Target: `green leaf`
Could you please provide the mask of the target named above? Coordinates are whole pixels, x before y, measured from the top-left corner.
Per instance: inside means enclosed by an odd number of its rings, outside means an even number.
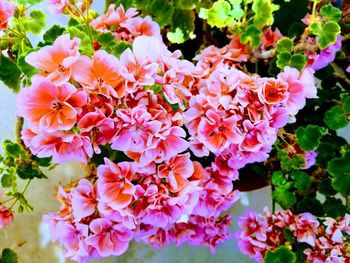
[[[309,196],[304,196],[302,200],[298,201],[297,205],[296,206],[296,213],[301,213],[308,212],[316,216],[324,216],[324,212],[323,210],[324,208],[320,201],[313,197]]]
[[[105,50],[108,52],[112,52],[112,51],[117,44],[115,36],[110,32],[105,32],[101,34],[97,37],[97,40],[101,46],[101,49]]]
[[[306,192],[310,187],[311,185],[311,181],[310,176],[306,173],[302,171],[293,171],[290,176],[294,181],[294,187],[298,189],[298,190],[302,192]]]
[[[292,51],[294,45],[293,41],[289,38],[287,37],[285,37],[281,39],[277,42],[276,46],[276,50],[279,52],[288,52]]]
[[[299,127],[296,131],[296,137],[299,145],[301,149],[307,151],[311,151],[315,149],[320,143],[320,140],[322,137],[326,132],[325,128],[319,126],[313,125],[309,125],[306,127]]]
[[[13,187],[12,186],[15,180],[14,176],[9,173],[5,173],[1,178],[1,183],[2,187],[7,188]]]
[[[288,33],[287,35],[291,38],[295,37],[299,37],[304,31],[306,27],[305,24],[304,24],[300,22],[294,22],[288,29]]]
[[[307,57],[305,55],[298,53],[300,54],[294,54],[291,58],[289,65],[292,67],[297,69],[301,72],[302,70],[305,66],[307,62]]]
[[[42,0],[15,0],[18,2],[16,3],[23,4],[27,4],[32,5],[42,2]]]
[[[77,26],[73,26],[68,28],[67,29],[67,30],[69,33],[71,37],[71,38],[76,37],[80,38],[81,42],[79,47],[79,51],[83,54],[88,55],[92,55],[93,53],[93,51],[90,39],[87,33],[80,28],[82,27]]]
[[[124,41],[120,41],[118,42],[117,42],[115,47],[113,48],[112,53],[115,56],[119,58],[122,53],[127,49],[130,48],[132,51],[132,45]]]
[[[18,257],[16,253],[12,250],[8,248],[4,248],[6,249],[3,249],[2,254],[2,259],[1,257],[2,263],[17,263],[18,261]]]
[[[329,110],[325,113],[324,121],[329,128],[333,130],[338,130],[338,129],[346,127],[348,125],[348,121],[346,115],[344,115],[342,109],[339,105],[335,105]]]
[[[334,143],[326,142],[321,142],[317,149],[317,151],[316,164],[322,167],[325,167],[328,162],[329,161],[334,158],[335,158],[337,153],[339,153],[340,147],[340,146]]]
[[[168,0],[154,0],[150,2],[148,3],[150,3],[148,7],[149,7],[148,11],[154,16],[154,18],[158,24],[162,27],[171,24],[173,13],[174,15],[174,7],[170,4]]]
[[[172,2],[174,7],[182,9],[194,9],[197,5],[198,4],[202,1],[199,0],[173,0]]]
[[[284,246],[280,246],[280,247],[273,251],[270,251],[268,250],[265,255],[264,260],[265,263],[282,263],[280,262],[287,263],[295,263],[296,261],[296,257],[295,253],[291,251],[288,247]]]
[[[241,5],[243,0],[230,0],[230,1],[232,8],[230,12],[230,16],[235,19],[237,20],[244,16],[244,10],[243,10]]]
[[[34,156],[33,155],[33,159],[39,166],[44,167],[49,167],[51,164],[52,157],[38,158],[40,157]]]
[[[253,25],[249,25],[249,26],[245,28],[243,33],[241,34],[240,41],[242,44],[246,44],[249,42],[252,47],[255,47],[260,45],[261,41],[262,32],[257,26]]]
[[[50,29],[45,32],[43,36],[43,40],[51,44],[61,35],[64,33],[65,30],[66,29],[58,25],[55,25],[50,28]]]
[[[24,152],[19,144],[11,141],[9,140],[5,140],[3,144],[3,148],[7,156],[13,156],[11,157],[18,158],[20,156],[25,156]]]
[[[340,158],[336,158],[329,162],[327,168],[329,173],[333,176],[332,183],[332,187],[337,191],[344,195],[349,196],[350,194],[350,151],[348,151]]]
[[[272,184],[278,186],[284,185],[288,182],[287,181],[282,172],[280,171],[275,171],[272,175]]]
[[[288,2],[283,1],[285,0],[274,0],[273,3],[277,4],[281,7],[275,12],[274,13],[274,21],[273,28],[277,27],[281,32],[283,35],[287,35],[291,37],[288,33],[289,30],[294,23],[299,23],[306,15],[309,11],[308,4],[309,6],[310,1],[308,0],[291,0]]]
[[[267,25],[271,25],[273,21],[273,15],[272,17],[273,10],[272,1],[270,0],[254,0],[252,7],[252,9],[255,14],[254,18],[253,19],[255,25],[259,27]]]
[[[231,10],[231,6],[230,5],[227,1],[223,0],[217,0],[210,9],[201,8],[200,10],[199,17],[203,19],[207,19],[208,24],[213,27],[215,26],[219,28],[225,27],[226,26],[230,23],[231,19],[229,15]]]
[[[195,18],[194,14],[192,10],[186,10],[176,9],[173,14],[172,21],[171,32],[175,33],[179,32],[178,27],[180,30],[184,37],[184,40],[195,37],[193,33],[195,28],[194,22]],[[170,39],[172,36],[170,33]],[[174,37],[179,37],[179,35],[178,35]],[[176,39],[179,40],[181,39]]]
[[[26,30],[35,34],[38,34],[45,28],[46,24],[46,16],[42,11],[36,10],[34,10],[30,12],[29,17],[22,19],[22,23],[24,27]]]
[[[318,41],[319,47],[322,49],[326,48],[328,45],[333,44],[336,42],[337,35],[340,33],[340,26],[336,23],[333,21],[329,21],[323,25],[319,22],[315,22],[310,25],[310,28],[313,34],[319,36]]]
[[[332,217],[335,218],[339,217],[344,216],[347,211],[345,206],[341,200],[336,198],[331,197],[327,197],[326,201],[324,203],[325,210],[326,216]]]
[[[328,178],[323,179],[318,186],[318,192],[324,195],[328,196],[332,196],[336,194],[337,193],[333,188],[331,185],[332,182],[330,178],[326,177]]]
[[[167,36],[168,40],[172,43],[180,44],[184,42],[185,42],[185,36],[183,32],[180,28],[176,28],[175,32],[170,32],[170,30],[167,34]]]
[[[2,54],[0,54],[0,80],[7,86],[15,92],[18,92],[20,88],[20,80],[21,72],[17,65],[11,60],[7,57]]]
[[[24,162],[17,165],[16,171],[19,177],[24,180],[36,178],[42,179],[40,178],[47,178],[41,171],[39,168],[32,166],[34,165],[28,162]]]
[[[272,192],[272,196],[274,200],[280,204],[284,209],[288,209],[289,208],[295,204],[297,200],[295,195],[296,194],[285,189],[292,186],[292,183],[287,183],[286,186],[282,187],[278,187]]]
[[[344,111],[346,114],[350,114],[350,96],[347,97],[342,100],[343,104]]]
[[[341,10],[337,8],[332,6],[331,4],[328,4],[324,6],[320,9],[320,15],[324,16],[328,18],[328,20],[336,22],[340,21],[342,14]]]
[[[289,157],[287,152],[283,150],[279,149],[278,150],[278,156],[280,161],[281,167],[283,170],[287,171],[294,170],[292,169],[298,170],[302,168],[306,165],[306,160],[304,155],[300,154],[296,154],[291,158]]]
[[[290,61],[292,56],[291,53],[287,52],[282,52],[277,55],[277,59],[276,64],[278,68],[283,69],[284,69],[285,66],[289,65]]]
[[[31,52],[26,52],[24,53],[23,53],[18,57],[17,64],[19,68],[22,72],[22,73],[26,75],[27,78],[29,78],[38,73],[39,71],[34,67],[27,63],[26,64],[25,57]]]

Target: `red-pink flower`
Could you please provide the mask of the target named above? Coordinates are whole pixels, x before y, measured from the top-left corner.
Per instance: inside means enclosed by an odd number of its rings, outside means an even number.
[[[110,54],[103,50],[95,51],[93,58],[91,59],[87,56],[82,56],[73,64],[72,69],[72,77],[87,89],[98,94],[102,94],[108,97],[111,96],[118,98],[123,97],[126,93],[125,80],[123,76],[121,76],[121,72],[119,60],[114,56]]]
[[[284,103],[288,97],[288,84],[285,82],[281,80],[270,78],[266,78],[262,87],[261,93],[259,93],[259,97],[262,101],[263,102],[269,104]]]
[[[80,42],[80,38],[73,38],[71,41],[69,34],[64,34],[66,35],[59,36],[55,41],[52,46],[47,46],[43,47],[38,51],[33,52],[27,55],[25,59],[27,63],[33,66],[41,71],[41,74],[45,76],[50,80],[57,85],[61,85],[69,80],[71,76],[71,70],[72,66],[78,59],[80,54],[78,49]]]
[[[2,205],[0,205],[0,229],[7,227],[13,220],[14,218],[13,214],[10,209]]]
[[[87,103],[87,96],[85,92],[77,90],[72,84],[66,83],[58,87],[48,80],[43,78],[33,78],[33,83],[29,88],[22,89],[17,99],[17,106],[19,115],[22,116],[29,121],[30,127],[35,130],[44,130],[48,132],[52,132],[58,130],[69,130],[76,124],[77,116],[82,107]]]
[[[97,173],[98,177],[97,186],[98,191],[101,201],[107,203],[112,208],[117,211],[126,207],[130,204],[133,198],[135,191],[135,186],[131,182],[135,173],[135,169],[132,163],[126,162],[122,162],[117,165],[105,157],[105,164],[98,167]]]
[[[98,218],[94,220],[90,223],[90,229],[92,234],[84,240],[89,245],[93,247],[97,250],[101,257],[116,256],[123,254],[128,248],[130,240],[133,238],[133,232],[126,228],[120,224],[115,224],[107,219]]]
[[[73,213],[75,220],[79,222],[82,218],[92,215],[95,212],[97,204],[97,200],[96,199],[94,186],[91,183],[91,182],[85,179],[81,179],[76,187],[71,191],[72,205]]]
[[[9,19],[14,15],[16,5],[13,3],[6,0],[1,0],[0,3],[0,31],[5,29],[7,28]]]
[[[261,37],[263,48],[266,49],[272,47],[274,47],[279,39],[283,38],[283,36],[277,27],[273,32],[271,28],[272,27],[270,27],[263,31],[263,33]]]

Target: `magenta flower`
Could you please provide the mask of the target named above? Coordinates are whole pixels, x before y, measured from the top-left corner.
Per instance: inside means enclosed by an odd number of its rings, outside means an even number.
[[[83,218],[91,215],[95,212],[97,205],[97,201],[96,199],[94,186],[89,181],[85,179],[81,179],[78,184],[71,192],[72,203],[73,215],[77,222],[78,222]]]

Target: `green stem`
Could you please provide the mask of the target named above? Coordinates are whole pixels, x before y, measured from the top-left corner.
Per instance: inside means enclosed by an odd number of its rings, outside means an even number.
[[[273,199],[272,201],[272,212],[274,215],[276,208],[276,203]]]
[[[23,196],[24,194],[32,180],[33,179],[29,179],[26,184],[21,193]]]
[[[74,2],[72,5],[77,11],[83,19],[85,23],[88,33],[90,40],[90,42],[93,50],[93,39],[91,29],[89,23],[89,16],[88,18],[89,12],[89,5],[87,8],[87,16],[85,17],[84,13],[79,9],[81,8],[78,8]]]
[[[246,18],[248,9],[248,5],[246,1],[247,0],[242,1],[244,2],[244,12],[242,22],[244,25],[246,22]]]
[[[4,204],[16,198],[17,197],[12,197],[8,199],[0,202],[0,204]]]

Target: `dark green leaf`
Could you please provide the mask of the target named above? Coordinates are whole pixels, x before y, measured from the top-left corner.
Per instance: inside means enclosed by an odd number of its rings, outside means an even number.
[[[65,30],[66,29],[58,25],[53,25],[49,30],[45,32],[43,36],[43,40],[51,44],[61,35],[64,33]]]
[[[41,171],[39,168],[33,166],[31,163],[27,162],[23,162],[23,163],[18,164],[16,171],[19,177],[24,180],[28,179],[39,178],[39,179],[43,178],[47,178]]]
[[[313,197],[309,196],[304,196],[302,200],[298,201],[297,205],[296,206],[296,211],[297,213],[301,213],[308,212],[316,216],[324,216],[323,208],[324,210],[324,208],[320,201]]]
[[[341,200],[336,198],[330,197],[328,197],[324,203],[325,210],[326,216],[328,216],[334,218],[340,217],[344,216],[347,211],[345,206]]]
[[[320,193],[327,196],[332,196],[336,194],[337,193],[333,188],[331,185],[332,182],[330,178],[326,178],[322,180],[318,186],[318,189],[319,193]]]
[[[287,263],[295,263],[296,261],[296,257],[295,253],[291,251],[288,247],[284,246],[280,246],[280,247],[273,251],[270,251],[268,250],[265,255],[264,260],[265,263],[282,263],[280,262]]]
[[[291,159],[288,155],[288,153],[283,150],[279,149],[278,152],[278,156],[281,164],[281,168],[286,171],[294,170],[292,169],[298,170],[306,166],[306,160],[304,155],[300,154],[295,154]]]
[[[17,263],[18,261],[18,257],[16,253],[12,250],[8,248],[4,248],[6,249],[3,249],[2,254],[2,263]]]
[[[280,171],[275,171],[272,175],[272,184],[278,186],[284,185],[288,182],[287,181],[282,172]]]
[[[9,173],[6,173],[2,175],[1,179],[1,183],[2,187],[7,188],[13,187],[12,186],[15,179],[14,176]]]
[[[325,113],[324,121],[330,129],[337,130],[345,127],[348,125],[348,121],[346,117],[346,114],[345,116],[342,109],[339,105],[335,105],[329,110]]]
[[[127,49],[129,48],[132,49],[132,45],[124,41],[119,41],[113,49],[112,52],[113,55],[119,58],[122,53]]]
[[[0,54],[0,80],[7,86],[15,92],[18,92],[20,88],[20,80],[21,72],[17,65],[11,60],[7,57],[2,54]]]
[[[298,190],[302,192],[306,192],[310,187],[311,185],[311,181],[310,176],[306,173],[302,171],[293,171],[290,176],[294,181],[294,185]]]
[[[349,196],[350,194],[350,151],[348,151],[340,158],[333,159],[333,160],[329,162],[327,168],[328,168],[328,172],[333,176],[332,183],[333,188],[337,191],[344,195]]]
[[[315,149],[320,143],[320,140],[322,137],[326,132],[325,128],[319,126],[313,125],[309,125],[306,127],[299,127],[296,131],[296,135],[300,148],[306,151],[311,151]]]
[[[277,42],[276,46],[276,50],[279,52],[290,52],[293,48],[294,44],[292,40],[289,38],[285,37],[281,39]]]
[[[244,29],[244,31],[241,35],[241,36],[240,40],[242,44],[248,44],[249,41],[251,43],[249,44],[253,47],[259,46],[261,42],[261,38],[262,32],[257,26],[253,25],[249,25],[248,27]]]
[[[11,156],[15,158],[17,158],[22,155],[23,157],[24,153],[24,152],[19,144],[11,141],[9,140],[5,140],[3,144],[3,148],[6,154],[6,155]]]
[[[295,195],[296,194],[287,190],[284,187],[282,188],[279,187],[275,189],[272,194],[273,199],[281,205],[284,209],[288,209],[289,208],[295,204],[297,200]],[[293,185],[290,183],[286,183],[291,185]]]

